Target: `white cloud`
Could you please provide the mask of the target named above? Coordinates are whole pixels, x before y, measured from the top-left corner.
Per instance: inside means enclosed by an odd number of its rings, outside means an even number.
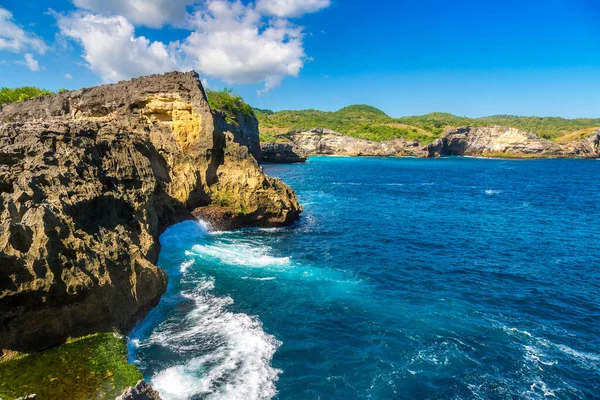
[[[289,18],[298,17],[305,14],[315,12],[330,6],[330,0],[258,0],[256,5],[257,9],[268,14],[283,18]]]
[[[7,50],[15,52],[19,52],[30,49],[43,55],[48,48],[42,39],[31,33],[25,31],[13,21],[13,14],[4,8],[0,7],[0,50]]]
[[[74,5],[80,8],[105,15],[121,15],[125,17],[135,25],[142,25],[155,28],[161,27],[167,23],[174,24],[181,24],[185,21],[187,13],[185,8],[198,0],[73,0]]]
[[[211,0],[206,3],[206,7],[198,11],[191,20],[191,24],[197,28],[183,43],[182,48],[191,62],[201,73],[222,79],[229,84],[243,84],[261,82],[265,82],[265,91],[279,85],[284,76],[297,76],[304,64],[305,54],[303,46],[301,29],[293,26],[284,20],[271,20],[264,24],[260,14],[251,5],[245,6],[239,1],[233,2],[222,0]]]
[[[121,16],[107,17],[77,12],[67,15],[58,15],[58,24],[62,34],[79,42],[83,47],[84,52],[83,57],[91,70],[107,82],[112,82],[155,73],[159,73],[182,69],[178,61],[177,48],[179,43],[175,42],[168,45],[158,41],[151,41],[142,36],[135,37],[134,26],[125,18]]]
[[[65,77],[67,80],[72,80],[73,78],[71,74],[69,73],[67,73],[66,72]]]
[[[292,24],[287,18],[318,10],[329,5],[331,0],[307,0],[303,2],[287,0],[258,0],[256,5],[252,2],[245,4],[238,0],[202,0],[191,14],[185,8],[195,0],[74,0],[74,5],[94,11],[98,14],[80,11],[73,12],[67,15],[56,14],[62,36],[73,39],[83,46],[83,56],[91,70],[108,83],[148,74],[177,70],[195,69],[202,75],[222,80],[228,84],[244,84],[264,82],[264,92],[278,86],[285,76],[297,76],[309,58],[305,55],[302,28]],[[153,42],[142,36],[135,36],[134,25],[161,26],[166,23],[187,29],[191,32],[185,40],[168,43],[157,41]]]
[[[33,56],[31,53],[26,53],[24,56],[24,61],[19,61],[18,63],[22,64],[28,67],[30,70],[35,72],[40,70],[40,67],[38,62]]]

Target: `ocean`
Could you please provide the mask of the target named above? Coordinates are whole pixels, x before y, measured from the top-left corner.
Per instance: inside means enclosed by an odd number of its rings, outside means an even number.
[[[129,356],[166,400],[195,399],[587,399],[600,397],[600,163],[596,160],[530,160],[518,161],[464,158],[443,159],[311,157],[307,164],[263,166],[268,175],[280,177],[295,189],[305,210],[300,221],[288,228],[248,229],[232,232],[208,232],[204,223],[190,221],[173,226],[162,235],[159,265],[170,275],[169,288],[160,303],[129,336]]]

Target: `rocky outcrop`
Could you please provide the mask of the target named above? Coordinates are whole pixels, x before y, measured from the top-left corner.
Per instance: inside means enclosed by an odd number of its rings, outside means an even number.
[[[562,149],[564,154],[569,157],[588,158],[600,158],[600,129],[598,131],[592,134],[581,139],[561,144]]]
[[[466,127],[448,131],[444,136],[428,146],[428,157],[445,156],[490,156],[499,155],[506,156],[557,157],[562,155],[561,147],[545,139],[540,138],[532,132],[509,128],[494,126],[492,127]]]
[[[159,393],[151,387],[152,386],[143,380],[139,380],[134,387],[129,388],[120,396],[114,400],[161,400]]]
[[[233,136],[233,140],[243,146],[247,147],[251,155],[260,163],[261,158],[261,149],[259,135],[259,127],[258,120],[253,116],[245,115],[241,112],[237,112],[234,118],[227,118],[224,112],[217,110],[215,112],[219,118],[216,118],[218,129],[224,132],[230,132]]]
[[[535,133],[512,128],[494,126],[490,127],[467,127],[455,129],[447,132],[442,138],[438,139],[427,148],[429,157],[450,156],[475,156],[492,157],[496,156],[512,158],[555,158],[559,157],[572,158],[595,158],[600,157],[600,131],[578,140],[561,143],[554,143],[548,140],[538,137]]]
[[[426,150],[418,141],[409,141],[402,139],[398,139],[390,141],[376,142],[353,138],[325,128],[316,128],[308,130],[295,130],[280,136],[289,141],[298,149],[306,154],[319,155],[373,156],[425,156]]]
[[[289,143],[270,142],[270,143],[261,143],[262,162],[271,163],[301,163],[306,162],[308,155],[305,151],[301,149],[295,144]]]
[[[211,111],[196,73],[170,73],[6,105],[0,111],[0,349],[35,351],[60,343],[68,337],[115,329],[126,329],[158,302],[168,283],[165,273],[155,266],[159,251],[158,235],[170,224],[193,217],[192,211],[217,206],[244,217],[248,225],[284,225],[297,219],[301,209],[292,190],[279,180],[266,177],[246,147],[234,142],[234,135],[219,128],[223,126]]]
[[[511,128],[493,126],[489,127],[465,127],[449,130],[440,138],[426,146],[414,141],[399,139],[390,141],[374,142],[352,138],[330,130],[319,128],[308,130],[296,130],[278,136],[287,141],[287,146],[312,155],[384,156],[410,156],[421,157],[466,156],[519,158],[600,158],[600,130],[581,139],[560,143],[555,143],[539,137],[532,132]],[[268,143],[263,145],[266,152],[273,145]],[[277,163],[277,158],[273,156],[273,161]]]

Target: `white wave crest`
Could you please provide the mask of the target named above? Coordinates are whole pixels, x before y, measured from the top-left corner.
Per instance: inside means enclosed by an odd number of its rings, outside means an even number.
[[[208,244],[196,245],[192,247],[192,251],[198,255],[220,260],[220,262],[231,265],[245,266],[250,267],[285,266],[289,265],[291,261],[290,257],[276,257],[269,255],[270,248],[267,246],[241,242],[232,243],[217,243],[213,245]]]
[[[265,333],[259,320],[246,314],[229,312],[226,308],[234,302],[230,297],[217,297],[208,292],[214,288],[214,279],[202,279],[193,291],[183,293],[183,296],[194,303],[194,308],[183,319],[167,320],[157,328],[147,342],[166,347],[180,354],[182,359],[187,359],[185,363],[168,367],[151,377],[151,383],[165,400],[183,400],[198,396],[207,399],[269,399],[276,395],[275,383],[281,371],[270,366],[270,362],[275,352],[281,343],[272,336]]]
[[[487,195],[491,195],[500,194],[504,192],[501,190],[485,190],[485,194]]]
[[[194,260],[192,259],[193,260],[188,260],[184,262],[180,265],[180,271],[181,273],[185,273],[189,267],[190,267],[194,264]]]
[[[261,277],[263,278],[255,277],[251,277],[245,276],[241,279],[247,280],[264,281],[269,281],[276,280],[276,277]]]

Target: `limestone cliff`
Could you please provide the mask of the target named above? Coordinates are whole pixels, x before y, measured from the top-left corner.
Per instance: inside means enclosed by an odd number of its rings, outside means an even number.
[[[221,110],[215,110],[217,124],[217,128],[224,132],[230,132],[233,136],[234,141],[242,145],[247,147],[250,153],[259,163],[261,159],[261,149],[260,145],[258,121],[254,116],[246,115],[240,112],[236,112],[232,118],[228,118]]]
[[[246,148],[234,142],[233,135],[218,128],[223,125],[211,111],[197,73],[171,73],[5,105],[0,111],[0,349],[23,351],[39,350],[60,342],[71,336],[128,327],[158,302],[166,287],[168,277],[155,265],[159,251],[158,236],[169,224],[192,217],[192,211],[217,206],[244,217],[244,223],[251,225],[284,225],[296,220],[301,209],[292,190],[280,181],[266,176]]]
[[[390,141],[376,142],[353,138],[331,130],[323,128],[316,128],[308,130],[295,130],[279,136],[288,141],[303,153],[317,155],[336,155],[359,156],[422,156],[426,153],[426,149],[418,141],[407,141],[403,139],[398,139]]]
[[[579,139],[556,143],[539,137],[535,133],[514,128],[491,126],[489,127],[464,127],[449,130],[429,145],[424,145],[418,142],[399,139],[389,141],[373,142],[354,138],[323,128],[317,128],[309,130],[295,130],[285,134],[279,134],[277,139],[286,141],[287,147],[312,155],[386,156],[411,156],[420,157],[467,156],[522,158],[600,158],[600,131],[591,134]],[[277,143],[262,143],[263,148],[275,153],[269,157],[274,162],[282,162],[277,159],[282,158],[287,148],[274,146]]]
[[[492,126],[494,127],[467,127],[455,129],[447,132],[444,136],[428,146],[428,153],[429,157],[454,155],[459,156],[491,156],[500,155],[507,156],[558,157],[563,154],[561,147],[530,132],[511,128]]]
[[[562,151],[569,157],[588,158],[600,158],[600,129],[598,131],[580,139],[566,142],[561,144]]]

